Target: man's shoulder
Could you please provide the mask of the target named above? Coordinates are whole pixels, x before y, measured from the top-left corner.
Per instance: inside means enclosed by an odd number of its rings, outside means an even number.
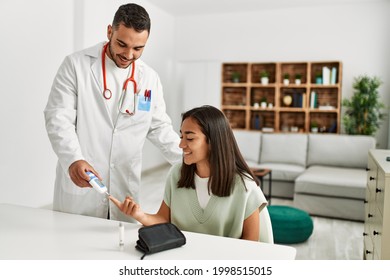
[[[104,41],[93,46],[80,50],[77,51],[67,56],[72,59],[78,59],[82,57],[88,56],[93,57],[98,57],[101,52],[104,45]]]
[[[150,74],[158,76],[158,73],[150,66],[141,59],[139,59],[135,61],[136,65],[141,68],[141,71],[146,72],[146,71]]]

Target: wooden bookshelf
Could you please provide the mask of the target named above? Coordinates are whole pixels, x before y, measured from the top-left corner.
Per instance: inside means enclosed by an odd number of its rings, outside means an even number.
[[[342,65],[341,61],[324,61],[320,62],[289,62],[267,63],[222,63],[222,109],[234,129],[257,130],[265,132],[294,132],[307,133],[312,131],[312,126],[316,123],[318,127],[318,132],[329,133],[340,133],[341,97]],[[263,72],[268,72],[268,84],[261,84],[261,76]],[[300,84],[295,81],[296,76],[300,76]],[[284,79],[288,76],[289,83],[285,84]],[[316,80],[321,77],[321,81]]]

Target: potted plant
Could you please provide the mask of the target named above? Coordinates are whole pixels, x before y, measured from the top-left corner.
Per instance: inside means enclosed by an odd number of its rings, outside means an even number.
[[[232,78],[232,82],[235,83],[239,83],[240,81],[241,74],[240,73],[235,71],[235,72],[232,73],[232,77],[230,78]]]
[[[289,81],[290,75],[287,73],[286,72],[283,76],[283,84],[285,85],[289,85]]]
[[[342,104],[346,109],[345,115],[343,117],[343,123],[347,134],[372,135],[375,133],[380,126],[381,121],[384,119],[384,114],[380,111],[385,107],[384,103],[380,102],[379,97],[378,89],[382,82],[378,77],[370,77],[365,74],[354,79],[353,87],[354,91],[353,95],[350,100],[346,99],[343,99]]]
[[[318,72],[318,73],[315,74],[315,83],[318,84],[322,84],[322,74]]]
[[[266,97],[262,97],[260,101],[260,104],[261,108],[266,108],[267,106],[267,101]]]
[[[311,123],[311,132],[313,133],[317,133],[318,131],[318,124],[316,120],[313,120]]]
[[[269,83],[269,75],[267,71],[265,70],[263,70],[260,74],[260,78],[261,84],[266,85]]]
[[[295,84],[300,85],[301,83],[302,74],[296,74],[295,77]]]

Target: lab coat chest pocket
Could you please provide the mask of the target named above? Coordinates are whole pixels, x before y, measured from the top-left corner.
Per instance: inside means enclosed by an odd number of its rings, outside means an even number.
[[[152,103],[151,99],[148,99],[151,97],[145,96],[142,92],[142,95],[140,92],[138,99],[136,109],[137,107],[136,112],[134,115],[122,114],[118,120],[117,126],[116,127],[120,129],[124,129],[130,126],[141,126],[148,130],[152,119]]]
[[[142,93],[139,94],[138,105],[138,111],[143,112],[149,112],[151,111],[152,95],[152,90],[148,89],[146,89],[140,92]]]

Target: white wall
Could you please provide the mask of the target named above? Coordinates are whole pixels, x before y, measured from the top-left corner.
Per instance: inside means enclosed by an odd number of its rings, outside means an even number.
[[[43,112],[55,73],[64,56],[73,50],[73,2],[57,0],[41,0],[25,1],[0,1],[0,24],[2,39],[0,46],[0,52],[2,56],[0,65],[1,85],[0,117],[1,127],[0,150],[0,203],[11,203],[35,206],[41,205],[51,201],[55,167],[55,156],[51,149],[45,130]]]
[[[380,88],[380,93],[384,102],[389,106],[390,78],[390,1],[385,0],[373,3],[361,2],[350,4],[331,5],[302,8],[293,8],[229,14],[178,17],[176,25],[177,31],[177,59],[181,69],[186,70],[182,74],[186,83],[181,89],[183,96],[196,98],[198,103],[211,101],[201,97],[203,95],[220,97],[221,69],[221,63],[230,61],[245,62],[311,61],[339,60],[343,62],[343,80],[342,97],[351,97],[353,78],[362,74],[377,75],[384,81],[384,85]],[[377,136],[378,142],[381,148],[387,148],[388,126],[385,122]],[[205,77],[205,72],[212,68],[214,72]],[[207,93],[200,94],[198,90],[206,90]],[[213,99],[220,106],[220,100]],[[198,70],[190,71],[195,66]],[[198,85],[196,87],[188,86],[194,84]]]

